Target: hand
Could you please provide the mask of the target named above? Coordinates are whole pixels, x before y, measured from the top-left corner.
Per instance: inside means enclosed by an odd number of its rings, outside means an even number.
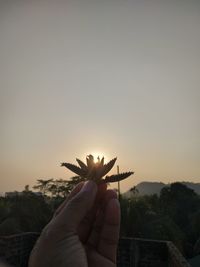
[[[98,186],[92,181],[84,183],[80,183],[71,193],[58,209],[49,224],[45,227],[32,252],[29,261],[29,267],[112,267],[116,267],[116,252],[119,235],[120,217],[120,208],[116,193],[112,190],[107,190],[106,184]]]

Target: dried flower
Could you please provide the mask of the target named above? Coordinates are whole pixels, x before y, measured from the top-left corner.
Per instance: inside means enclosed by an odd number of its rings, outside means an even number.
[[[102,183],[110,183],[120,181],[128,177],[134,173],[135,172],[126,172],[124,173],[107,176],[103,179],[103,178],[113,167],[115,163],[117,158],[115,158],[110,161],[106,164],[104,164],[104,156],[101,160],[98,156],[98,161],[96,162],[95,163],[94,158],[91,154],[86,157],[86,164],[77,158],[76,161],[78,162],[79,166],[69,163],[62,163],[61,166],[64,166],[70,170],[86,180],[92,180],[96,182],[97,184]]]

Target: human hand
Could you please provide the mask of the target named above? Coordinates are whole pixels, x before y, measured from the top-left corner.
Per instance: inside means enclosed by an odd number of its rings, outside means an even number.
[[[107,190],[105,183],[97,187],[97,185],[92,181],[78,184],[68,197],[58,209],[52,219],[42,232],[31,254],[29,261],[29,267],[72,267],[116,267],[116,252],[119,235],[120,217],[120,208],[116,193],[112,190]]]

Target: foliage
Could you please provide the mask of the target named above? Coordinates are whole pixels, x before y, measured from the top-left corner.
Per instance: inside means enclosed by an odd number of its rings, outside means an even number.
[[[140,196],[133,194],[130,199],[121,198],[121,214],[122,218],[121,229],[121,234],[125,236],[140,237],[145,238],[167,240],[173,241],[180,250],[187,256],[191,256],[192,252],[190,248],[194,246],[195,243],[200,236],[200,197],[192,190],[180,183],[174,183],[169,187],[164,187],[161,192],[160,196],[156,195]]]
[[[1,198],[0,201],[1,211],[7,216],[2,217],[0,223],[0,235],[11,234],[21,232],[27,232],[31,231],[40,232],[45,225],[50,219],[52,215],[52,212],[49,205],[42,196],[38,196],[31,192],[21,194],[23,195],[10,197]]]
[[[37,185],[33,186],[33,189],[37,189],[38,190],[45,196],[45,195],[53,197],[66,197],[69,192],[70,192],[72,188],[69,184],[70,181],[68,181],[61,179],[55,179],[51,178],[53,179],[42,180],[44,179],[38,179],[37,181]],[[75,183],[74,184],[75,186]]]

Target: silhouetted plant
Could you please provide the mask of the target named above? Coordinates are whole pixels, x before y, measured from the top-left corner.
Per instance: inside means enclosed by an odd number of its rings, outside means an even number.
[[[93,155],[88,155],[86,158],[86,164],[77,158],[76,161],[78,162],[79,166],[69,163],[62,163],[61,166],[63,166],[67,168],[78,175],[85,180],[92,180],[96,182],[97,184],[102,183],[108,183],[117,182],[125,179],[134,173],[132,172],[126,172],[124,173],[107,176],[103,179],[103,178],[113,167],[115,163],[117,158],[115,158],[110,161],[106,164],[104,164],[104,156],[101,160],[98,156],[98,161],[96,162],[95,163]]]
[[[50,183],[54,180],[52,179],[48,179],[46,180],[40,179],[37,180],[37,185],[33,186],[33,189],[37,189],[44,195],[49,191],[49,187]]]

